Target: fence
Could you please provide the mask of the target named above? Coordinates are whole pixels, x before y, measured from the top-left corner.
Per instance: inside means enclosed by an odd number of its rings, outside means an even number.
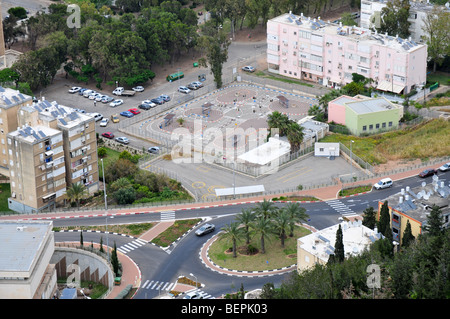
[[[362,159],[356,155],[346,146],[340,142],[339,141],[340,147],[340,152],[346,154],[350,159],[350,160],[358,164],[362,169],[366,170],[366,174],[368,175],[372,175],[374,171],[374,170],[373,166]]]

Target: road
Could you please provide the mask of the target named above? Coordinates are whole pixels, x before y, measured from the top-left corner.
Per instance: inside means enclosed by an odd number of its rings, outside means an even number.
[[[212,271],[203,264],[199,257],[199,252],[203,244],[212,236],[216,235],[222,226],[234,220],[234,216],[246,208],[253,207],[254,204],[243,204],[239,205],[179,211],[174,212],[174,219],[202,218],[210,221],[216,225],[216,231],[203,237],[196,237],[192,231],[181,240],[173,247],[165,251],[151,244],[137,246],[126,254],[135,261],[141,270],[142,277],[141,286],[136,295],[136,299],[150,299],[167,292],[163,287],[170,287],[179,276],[187,276],[191,273],[197,277],[198,281],[206,285],[202,290],[207,296],[216,297],[238,290],[242,282],[246,290],[261,288],[267,281],[278,287],[290,274],[257,277],[231,276]],[[402,188],[419,186],[423,181],[431,182],[431,178],[424,179],[414,176],[395,182],[392,188],[371,192],[358,196],[328,201],[302,204],[310,218],[307,224],[319,230],[338,223],[340,218],[348,214],[361,213],[369,206],[377,209],[378,203],[391,195],[399,192]],[[114,218],[113,224],[148,222],[160,221],[162,217],[161,212],[132,215],[119,215]],[[93,217],[89,218],[66,219],[54,220],[54,227],[76,225],[105,225],[105,217]],[[119,250],[121,246],[137,241],[136,239],[127,237],[109,234],[109,242],[115,242]],[[79,233],[55,233],[55,241],[79,241]],[[83,237],[85,242],[99,242],[102,235],[105,243],[105,234],[85,233]],[[447,184],[450,180],[450,172],[439,172],[438,177]],[[285,203],[276,203],[281,208]]]

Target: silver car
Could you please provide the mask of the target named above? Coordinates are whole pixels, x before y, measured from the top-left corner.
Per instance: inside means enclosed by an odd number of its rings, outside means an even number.
[[[209,233],[214,231],[215,229],[215,225],[213,224],[209,224],[207,223],[200,227],[195,233],[197,236],[201,236]]]

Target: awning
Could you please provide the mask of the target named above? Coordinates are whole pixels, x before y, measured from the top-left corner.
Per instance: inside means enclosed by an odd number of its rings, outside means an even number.
[[[398,94],[404,89],[404,86],[393,84],[391,83],[393,82],[383,81],[378,84],[377,89],[379,90],[391,92]]]
[[[216,196],[227,196],[237,194],[235,195],[248,194],[264,192],[265,190],[264,185],[255,185],[253,186],[248,186],[232,188],[227,188],[215,189]]]

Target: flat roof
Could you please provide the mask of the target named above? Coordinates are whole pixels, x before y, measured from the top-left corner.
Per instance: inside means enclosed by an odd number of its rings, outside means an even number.
[[[0,87],[0,107],[6,109],[7,109],[15,105],[24,103],[32,100],[32,97],[28,95],[20,93],[20,91],[9,88],[5,88],[1,86]]]
[[[8,273],[14,273],[15,277],[18,277],[16,273],[25,273],[30,271],[34,261],[38,256],[36,255],[45,243],[44,241],[52,229],[53,221],[0,221],[0,241],[1,245],[0,254],[0,277],[8,277]]]
[[[352,109],[355,113],[360,114],[364,114],[389,110],[398,108],[395,105],[382,97],[378,97],[378,98],[359,100],[345,103],[347,106]]]

